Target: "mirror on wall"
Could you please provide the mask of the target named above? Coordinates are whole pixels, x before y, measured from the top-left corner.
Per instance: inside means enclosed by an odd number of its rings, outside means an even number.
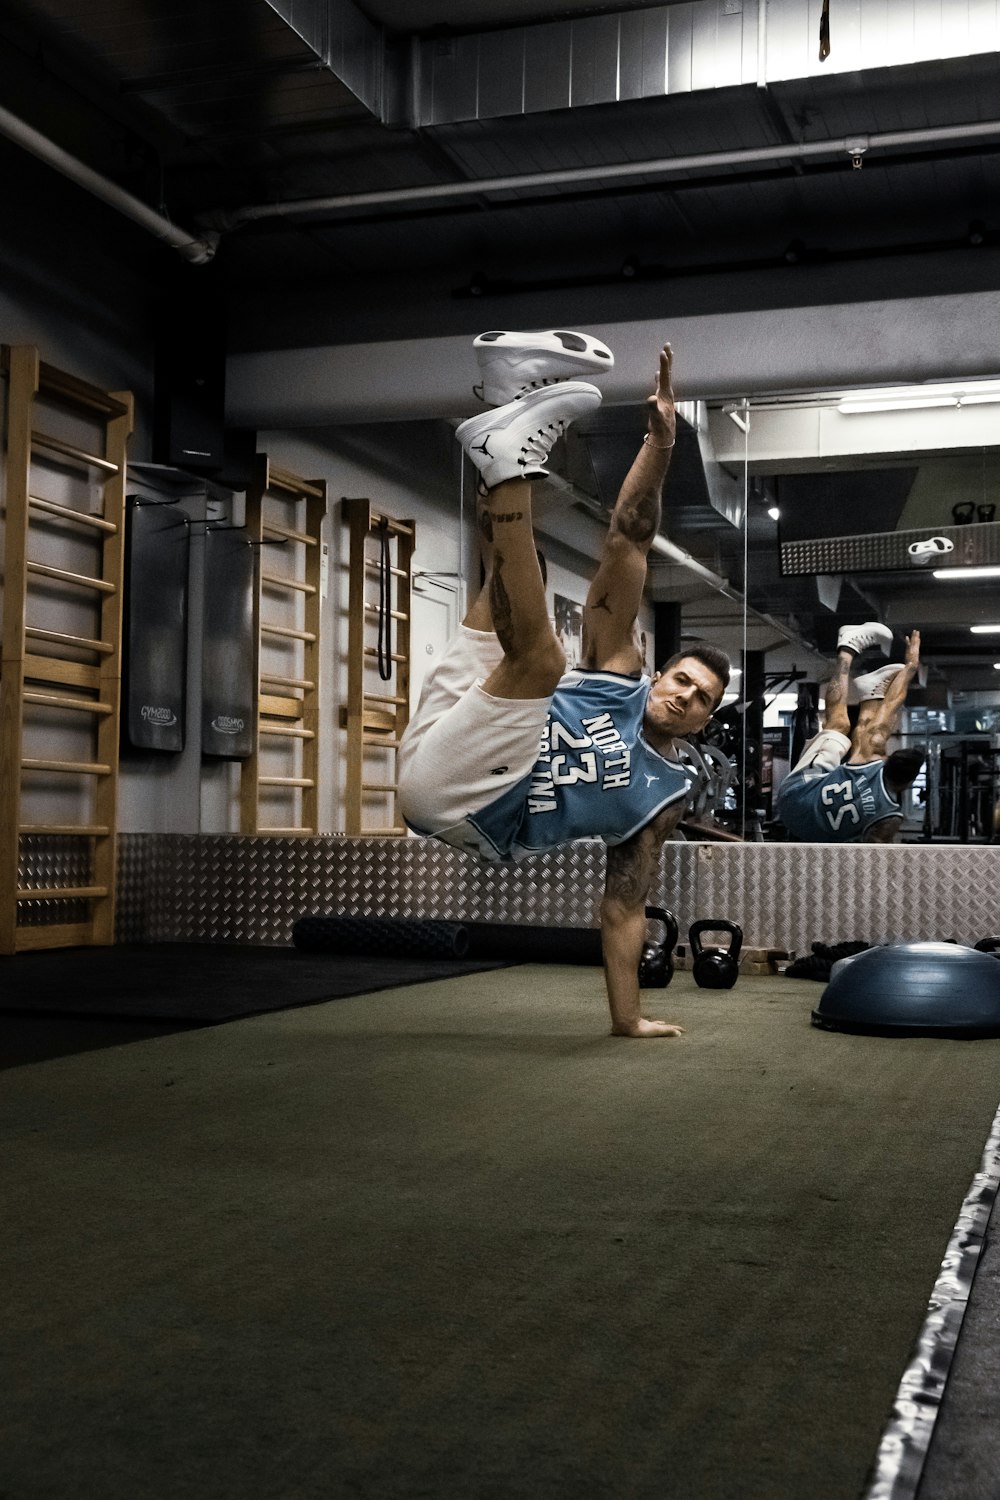
[[[741,759],[743,792],[735,809],[743,837],[764,840],[853,841],[859,825],[865,838],[917,844],[1000,842],[1000,381],[946,384],[721,403],[708,410],[708,425],[714,457],[734,480],[744,479],[746,630],[741,693],[717,719],[716,736],[729,754]],[[899,721],[884,753],[911,751],[882,765],[882,782],[896,775],[901,822],[873,792],[859,790],[859,771],[829,779],[822,824],[795,826],[794,782],[782,785],[824,720],[827,681],[834,676],[839,629],[873,622],[883,627],[883,636],[852,663],[847,710],[854,762],[879,761],[879,715]],[[904,663],[908,636],[920,635],[919,663],[898,716],[887,712],[880,669]],[[875,698],[856,693],[853,680],[860,677]],[[828,722],[838,724],[835,688]]]

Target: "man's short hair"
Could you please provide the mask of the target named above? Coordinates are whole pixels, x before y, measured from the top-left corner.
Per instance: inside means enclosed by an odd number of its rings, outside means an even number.
[[[719,703],[730,682],[731,665],[728,656],[719,648],[707,641],[696,640],[674,654],[659,668],[662,674],[686,658],[693,658],[699,661],[719,678],[723,686],[723,691],[719,696]]]

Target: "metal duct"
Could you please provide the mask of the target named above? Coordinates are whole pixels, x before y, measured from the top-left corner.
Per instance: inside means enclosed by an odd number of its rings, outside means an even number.
[[[818,8],[801,0],[696,0],[692,3],[656,6],[614,14],[420,41],[418,52],[415,126],[425,126],[656,97],[679,93],[897,66],[1000,50],[1000,13],[993,4],[976,6],[931,4],[921,0],[857,0],[837,9],[833,24],[833,47],[825,64],[818,61]]]
[[[267,4],[305,43],[323,64],[380,120],[385,120],[384,99],[387,67],[382,32],[368,20],[351,0],[266,0]]]

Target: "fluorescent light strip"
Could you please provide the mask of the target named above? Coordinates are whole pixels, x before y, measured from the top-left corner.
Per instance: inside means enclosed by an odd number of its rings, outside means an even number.
[[[971,633],[978,634],[1000,634],[1000,624],[990,624],[988,625],[974,625],[970,627]]]
[[[981,381],[965,386],[954,383],[939,383],[917,386],[875,388],[841,393],[837,408],[841,413],[848,414],[898,410],[919,410],[937,407],[961,408],[967,405],[1000,403],[1000,384],[995,381]]]
[[[935,579],[961,581],[1000,577],[1000,566],[984,566],[978,566],[942,568],[932,570],[932,575]]]
[[[943,396],[912,399],[858,400],[847,400],[838,404],[838,411],[843,414],[857,414],[887,411],[920,410],[937,407],[948,407],[955,408],[960,404],[954,396]],[[990,400],[1000,400],[1000,397],[991,397]]]

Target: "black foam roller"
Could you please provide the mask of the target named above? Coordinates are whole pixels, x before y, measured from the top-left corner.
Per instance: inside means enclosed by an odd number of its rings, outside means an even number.
[[[292,935],[294,945],[302,950],[373,956],[428,958],[463,958],[467,956],[469,941],[467,928],[464,924],[432,920],[316,915],[300,918],[294,925]]]
[[[518,925],[471,922],[465,925],[468,936],[468,958],[480,960],[498,959],[512,962],[598,965],[602,963],[600,929]]]

